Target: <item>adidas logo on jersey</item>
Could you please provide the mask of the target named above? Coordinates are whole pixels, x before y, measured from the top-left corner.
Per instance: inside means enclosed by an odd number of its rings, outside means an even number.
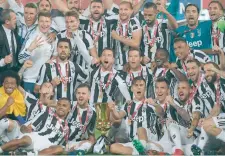
[[[201,40],[197,40],[199,41],[189,42],[187,41],[188,44],[190,48],[195,47],[201,47],[203,43],[202,42]]]

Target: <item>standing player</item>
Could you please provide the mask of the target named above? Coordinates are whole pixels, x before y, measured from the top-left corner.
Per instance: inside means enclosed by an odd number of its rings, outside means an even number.
[[[27,60],[32,60],[33,64],[32,67],[28,68],[23,74],[23,80],[24,84],[23,85],[25,90],[32,93],[34,90],[35,83],[38,76],[38,72],[43,64],[47,62],[47,60],[49,60],[53,54],[54,50],[54,44],[48,42],[48,38],[47,36],[50,31],[51,22],[52,22],[50,13],[46,13],[42,12],[38,14],[38,27],[36,27],[34,31],[27,36],[27,40],[25,41],[24,42],[24,46],[22,50],[20,52],[18,58],[20,63],[22,64]]]
[[[118,70],[122,70],[124,65],[127,63],[128,56],[128,52],[131,46],[133,48],[137,48],[140,46],[141,38],[142,34],[140,24],[137,18],[135,17],[131,17],[131,16],[133,13],[133,7],[131,3],[127,1],[122,1],[119,6],[119,19],[117,23],[113,26],[112,37],[114,40],[113,46],[115,50],[116,54],[116,69]]]
[[[211,36],[211,21],[205,21],[201,22],[198,20],[200,11],[198,7],[194,4],[187,4],[185,8],[185,16],[187,23],[187,25],[181,26],[179,27],[175,30],[176,34],[177,37],[181,37],[185,38],[190,48],[194,49],[201,50],[208,54],[212,53],[212,44],[210,36]],[[171,50],[170,61],[174,61],[173,50],[173,45],[171,45]],[[173,43],[173,40],[170,42]]]
[[[95,46],[94,45],[92,37],[84,30],[79,30],[79,26],[80,24],[79,19],[79,15],[77,12],[73,11],[68,11],[70,12],[66,12],[65,15],[66,27],[67,29],[57,34],[57,39],[63,38],[67,38],[70,40],[72,47],[70,60],[75,63],[76,63],[82,67],[83,69],[87,69],[91,64],[91,55],[92,57],[92,58],[98,61],[98,58]],[[94,62],[97,63],[99,62]]]
[[[121,119],[125,118],[127,127],[128,129],[129,136],[129,140],[131,141],[134,139],[139,139],[143,146],[146,148],[146,141],[157,141],[159,138],[159,128],[157,124],[158,122],[158,115],[162,114],[163,110],[160,106],[154,106],[150,104],[147,103],[145,97],[146,84],[144,79],[140,76],[133,79],[132,84],[132,90],[134,94],[134,100],[130,101],[130,102],[125,104],[124,107],[121,111],[117,112],[115,108],[115,104],[111,103],[109,105],[113,117],[118,120]],[[124,144],[120,143],[115,143],[110,146],[110,152],[116,154],[134,155],[138,155],[139,153],[138,152],[132,143],[132,142],[129,142]],[[147,132],[147,136],[146,137],[144,133],[139,133],[140,128],[144,128]]]
[[[210,85],[213,90],[215,95],[215,99],[213,102],[213,107],[210,113],[204,120],[202,125],[200,139],[197,145],[197,149],[200,148],[200,152],[203,152],[205,149],[204,148],[207,142],[213,138],[208,135],[210,135],[222,141],[223,142],[225,142],[224,133],[224,125],[225,103],[225,96],[224,98],[225,92],[225,86],[224,88],[225,80],[225,75],[224,71],[221,71],[217,64],[213,63],[214,62],[210,62],[204,65],[204,67],[205,75],[207,83]],[[192,148],[194,154],[198,154],[194,152],[199,151],[194,148]],[[218,146],[221,143],[217,140]],[[213,146],[215,145],[211,144],[209,145]]]
[[[174,41],[174,47],[175,53],[177,57],[176,63],[178,68],[181,70],[183,70],[183,74],[184,72],[187,76],[187,61],[192,59],[196,59],[201,63],[203,64],[210,61],[210,58],[203,52],[199,50],[192,50],[190,46],[188,44],[185,39],[181,38],[176,38]]]
[[[45,154],[44,152],[41,152],[44,149],[54,145],[57,145],[66,140],[67,140],[69,133],[69,128],[67,123],[65,120],[70,110],[70,105],[71,107],[70,101],[66,98],[61,98],[57,103],[57,105],[56,110],[50,109],[46,109],[46,111],[38,116],[36,116],[36,118],[32,120],[31,124],[32,130],[21,135],[19,139],[15,139],[5,144],[0,147],[0,153],[6,152],[9,151],[13,151],[19,148],[22,148],[28,150],[33,150],[36,152],[40,152],[40,155]]]
[[[211,31],[212,43],[214,47],[218,47],[222,49],[224,49],[225,45],[224,39],[225,37],[224,35],[225,31],[223,31],[219,28],[219,24],[221,24],[225,22],[224,11],[223,5],[218,1],[214,0],[210,2],[208,6],[208,9],[211,21],[212,21],[212,26]],[[219,59],[219,53],[216,53],[219,51],[214,51],[215,53],[212,57],[212,61],[217,63],[218,64],[222,63]]]
[[[101,65],[93,70],[91,74],[91,96],[90,103],[93,107],[95,103],[99,102],[101,103],[115,101],[115,93],[119,91],[121,92],[123,96],[126,100],[131,100],[130,96],[126,83],[122,77],[121,78],[121,73],[115,70],[113,65],[114,63],[115,58],[114,53],[111,49],[107,48],[103,50],[102,55],[100,59],[101,61]]]
[[[180,81],[178,85],[178,99],[174,99],[170,96],[167,96],[166,100],[167,104],[166,117],[167,118],[166,123],[169,136],[172,140],[174,144],[175,148],[175,150],[174,154],[182,155],[184,154],[183,150],[182,145],[192,144],[199,134],[199,130],[195,131],[195,130],[198,125],[198,123],[203,111],[203,102],[197,97],[193,97],[191,93],[191,88],[189,85],[188,81]]]
[[[90,4],[90,10],[91,14],[89,18],[80,18],[80,26],[82,30],[86,30],[89,34],[90,33],[94,41],[94,44],[97,49],[98,55],[100,57],[104,48],[109,47],[107,48],[111,48],[112,46],[111,32],[113,24],[117,21],[118,17],[118,16],[115,15],[107,17],[104,16],[104,10],[102,2],[102,0],[92,0]]]
[[[55,91],[56,99],[58,99],[62,97],[66,97],[71,100],[73,100],[73,94],[75,86],[80,82],[85,82],[88,78],[88,74],[84,72],[82,68],[79,65],[68,60],[70,55],[71,47],[71,43],[69,39],[63,38],[58,40],[57,47],[58,56],[51,63],[47,63],[43,65],[40,71],[38,80],[37,81],[35,88],[35,92],[39,92],[40,87],[42,83],[47,81],[52,83],[53,87],[54,85]]]
[[[166,10],[163,6],[161,12],[165,14],[166,15],[168,19],[168,23],[166,23],[161,19],[157,19],[157,8],[156,4],[149,2],[148,2],[144,5],[144,9],[143,14],[144,19],[141,23],[142,29],[142,41],[141,48],[144,53],[143,63],[146,64],[155,61],[155,57],[156,49],[161,48],[169,49],[169,30],[168,30],[171,26],[171,29],[175,29],[179,26],[178,25],[176,21],[172,15],[168,12]]]
[[[144,78],[146,82],[146,90],[147,88],[146,94],[147,96],[145,97],[150,97],[154,94],[153,89],[153,78],[152,74],[149,69],[145,66],[142,66],[141,63],[142,60],[141,53],[138,49],[130,49],[128,52],[128,66],[126,70],[125,69],[126,74],[125,79],[127,86],[128,86],[131,97],[132,97],[131,86],[132,82],[134,78],[140,76]]]

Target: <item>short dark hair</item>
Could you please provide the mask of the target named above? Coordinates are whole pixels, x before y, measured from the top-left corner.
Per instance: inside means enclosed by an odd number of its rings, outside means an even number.
[[[151,2],[148,2],[144,4],[144,9],[154,8],[152,9],[157,10],[157,5],[156,4]]]
[[[11,77],[9,78],[14,78],[16,81],[17,86],[21,85],[20,84],[20,78],[17,72],[10,70],[6,70],[8,71],[4,71],[1,75],[1,85],[3,85],[3,84],[5,80],[5,79]]]
[[[218,5],[223,12],[224,12],[224,8],[221,2],[217,0],[212,0],[208,5],[208,7],[213,3],[219,4]]]
[[[65,13],[65,17],[69,17],[67,16],[71,17],[70,16],[74,17],[79,20],[79,13],[78,12],[73,10],[74,11],[69,11]]]
[[[69,49],[71,50],[72,49],[72,45],[71,44],[70,39],[66,38],[59,38],[57,44],[57,48],[59,44],[59,43],[63,42],[67,42],[69,45]]]
[[[45,0],[49,3],[50,7],[52,7],[51,1],[49,0]],[[42,1],[44,0],[39,0],[38,4],[37,2],[38,8],[41,2]]]
[[[90,93],[91,90],[89,84],[85,83],[83,83],[79,85],[76,89],[76,91],[80,88],[87,88]]]
[[[214,62],[210,62],[212,61],[206,63],[203,65],[212,64],[216,69],[220,70],[220,69],[219,65]]]
[[[169,88],[170,84],[168,80],[164,77],[159,77],[156,79],[156,83],[158,83],[165,82],[168,88]]]
[[[142,56],[141,53],[140,49],[134,48],[130,48],[128,52],[128,57],[131,51],[137,51],[140,57]]]
[[[133,10],[133,6],[131,2],[127,1],[122,1],[122,3],[121,1],[119,5],[128,4],[131,10],[132,8]]]
[[[201,63],[196,59],[191,59],[187,61],[187,65],[189,63],[197,63],[195,64],[199,67],[201,67]]]
[[[38,7],[37,6],[35,3],[27,3],[25,6],[25,8],[32,8],[37,10]]]
[[[142,76],[138,76],[134,78],[132,82],[132,86],[136,84],[137,81],[144,81],[146,87],[146,81]]]
[[[187,44],[187,43],[186,39],[181,37],[178,37],[174,39],[174,44],[178,42],[183,42]]]
[[[102,54],[101,54],[102,56],[103,52],[107,50],[112,51],[114,59],[115,57],[115,51],[114,53],[113,49],[107,47],[102,50]]]
[[[180,80],[178,83],[179,86],[180,83],[184,83],[188,84],[189,87],[191,87],[191,86],[188,80],[186,79],[182,79],[184,80]]]
[[[5,24],[6,20],[11,20],[10,12],[11,13],[15,13],[13,10],[9,9],[3,9],[1,13],[0,20],[2,24]]]
[[[51,13],[49,12],[39,12],[38,17],[38,19],[39,21],[40,17],[44,16],[42,17],[47,17],[51,19]]]
[[[199,15],[200,11],[199,7],[195,4],[189,3],[191,4],[187,4],[185,7],[185,14],[187,10],[187,8],[192,6],[196,8]]]
[[[166,58],[169,58],[169,51],[165,48],[159,48],[156,50],[156,54],[158,52],[163,52],[166,56]]]
[[[63,100],[68,101],[69,104],[71,104],[71,101],[66,97],[62,97],[57,100],[59,101]]]
[[[101,3],[103,6],[103,4],[102,0],[92,0],[90,4],[90,5],[95,2],[96,3]]]

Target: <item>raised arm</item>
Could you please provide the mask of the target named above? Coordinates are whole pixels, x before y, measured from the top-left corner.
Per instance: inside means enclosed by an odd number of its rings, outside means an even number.
[[[67,6],[63,0],[51,0],[56,6],[59,10],[65,13],[69,11],[68,7]]]

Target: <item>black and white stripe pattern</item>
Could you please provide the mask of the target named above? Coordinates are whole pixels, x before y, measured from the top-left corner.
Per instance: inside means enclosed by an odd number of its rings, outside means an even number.
[[[55,109],[51,108],[49,108],[42,114],[41,114],[31,121],[31,125],[34,131],[39,133],[37,134],[41,136],[46,136],[50,142],[56,145],[58,145],[64,143],[66,140],[66,135],[69,134],[69,130],[67,126],[65,126],[66,124],[65,120],[59,119],[56,118],[55,113]]]
[[[82,134],[82,129],[86,119],[87,114],[88,115],[87,126],[87,128],[84,134],[85,137],[89,135],[90,134],[94,134],[94,130],[96,121],[96,113],[91,107],[84,109],[79,108],[79,106],[77,106],[77,102],[76,101],[73,103],[73,107],[72,110],[69,114],[67,119],[70,129],[69,141],[82,141],[84,139],[88,139],[86,138],[82,138],[83,132]],[[80,123],[80,118],[79,118],[77,109],[79,109],[79,112],[81,117],[82,123]]]
[[[188,112],[192,120],[192,116],[193,112],[200,112],[200,113],[202,117],[204,104],[203,102],[199,97],[195,96],[190,105],[188,104],[183,104],[178,100],[180,99],[174,99],[174,103],[178,106],[182,108],[187,112]],[[182,116],[178,114],[176,109],[173,107],[169,105],[166,107],[168,107],[166,112],[167,118],[169,118],[177,122],[178,124],[178,125],[182,126],[186,128],[189,128],[191,121],[189,122],[185,121],[182,117]],[[196,138],[200,133],[200,129],[198,128],[196,128],[194,132],[194,137]]]
[[[134,17],[130,19],[128,23],[126,23],[122,24],[122,31],[119,29],[121,29],[120,26],[121,25],[120,22],[115,23],[113,27],[113,31],[114,29],[117,33],[118,34],[122,35],[128,38],[132,38],[132,33],[137,31],[141,29],[140,23],[136,17]],[[116,54],[116,69],[118,70],[122,70],[124,65],[127,63],[128,57],[128,52],[130,48],[130,47],[122,43],[117,40],[114,40],[113,43],[113,48]],[[121,32],[122,34],[119,33]]]
[[[65,92],[64,88],[64,84],[61,82],[56,88],[55,86],[55,91],[56,99],[63,98],[61,97],[66,97],[70,100],[73,100],[75,87],[76,87],[77,83],[84,82],[86,82],[88,78],[88,74],[77,64],[70,61],[68,61],[69,65],[69,67],[67,89]],[[53,60],[52,63],[47,63],[42,66],[40,71],[39,73],[39,77],[37,80],[37,85],[40,85],[45,82],[50,82],[56,77],[60,78],[60,74],[57,68],[56,61],[57,60]],[[63,77],[67,76],[66,75],[66,66],[68,66],[67,63],[59,63],[59,65],[61,69]]]
[[[197,59],[200,63],[204,63],[212,61],[211,60],[207,54],[206,55],[203,51],[197,50],[190,50],[190,52],[189,56],[193,58],[193,59]],[[176,63],[179,69],[184,70],[182,66],[181,62],[177,57]],[[186,64],[185,65],[186,67]]]
[[[98,56],[101,56],[103,49],[107,47],[107,48],[111,48],[112,46],[112,39],[111,34],[112,28],[114,23],[117,22],[118,17],[117,15],[113,15],[113,16],[104,17],[104,16],[102,17],[103,21],[102,30],[101,28],[100,36],[98,40],[95,44],[98,54]],[[98,33],[99,28],[101,24],[101,19],[97,22],[93,21],[93,28],[94,32],[92,32],[91,28],[91,24],[90,19],[84,17],[80,17],[80,27],[82,30],[86,30],[89,34],[90,33],[93,39],[95,37],[91,34],[95,34],[96,36]]]
[[[142,24],[142,35],[141,50],[144,54],[144,56],[146,56],[150,58],[152,62],[153,60],[154,62],[156,50],[159,48],[162,48],[169,49],[169,31],[167,25],[167,23],[163,23],[163,21],[157,18],[158,24],[156,32],[156,36],[154,33],[155,33],[154,25],[153,28],[151,28],[145,23]],[[153,46],[150,46],[150,44],[154,38],[154,37],[156,38]],[[146,26],[148,29],[147,28],[148,33],[148,34],[147,34],[146,30]],[[148,35],[149,34],[150,35],[150,39],[149,41]]]
[[[122,77],[122,74],[117,71],[114,69],[112,70],[113,76],[111,79],[109,86],[105,89],[103,89],[103,95],[102,99],[99,99],[100,91],[100,90],[102,86],[100,86],[100,79],[102,83],[103,81],[103,88],[107,83],[110,73],[110,71],[103,72],[99,71],[102,69],[100,68],[96,68],[92,71],[91,76],[91,96],[90,103],[93,107],[95,103],[99,102],[103,103],[106,102],[115,101],[116,97],[115,96],[116,92],[120,91],[120,92],[126,100],[130,100],[131,99],[130,96],[126,83]]]
[[[44,105],[40,106],[38,103],[38,99],[33,95],[27,92],[26,93],[25,99],[26,109],[27,107],[26,122],[27,122],[33,119],[38,115],[46,110],[47,107]]]
[[[161,132],[160,128],[159,130],[159,125],[158,123],[159,119],[155,112],[155,108],[152,106],[146,103],[145,103],[141,106],[133,120],[129,126],[128,121],[129,121],[128,117],[134,113],[135,110],[136,112],[138,107],[141,103],[142,105],[142,101],[132,101],[131,103],[130,114],[128,114],[128,107],[130,103],[126,103],[122,109],[124,112],[125,110],[126,116],[124,117],[126,124],[127,122],[127,126],[129,134],[130,140],[137,139],[138,139],[137,134],[137,129],[140,127],[146,128],[147,129],[153,134],[158,136],[159,139]]]
[[[213,32],[219,33],[217,34],[218,36],[218,43],[217,47],[218,45],[225,53],[225,36],[224,34],[225,32],[221,32],[218,28],[218,22],[214,22],[216,23],[212,24],[211,31],[211,35],[212,33],[211,37],[212,41],[212,45],[214,46],[214,36],[213,38],[214,33]],[[217,53],[216,55],[212,55],[212,61],[218,64],[220,64],[219,56]],[[219,21],[224,21],[225,19],[225,17],[221,17]]]
[[[87,69],[88,68],[87,64],[84,59],[84,57],[82,53],[84,51],[81,51],[77,45],[76,39],[74,38],[68,38],[66,34],[68,32],[65,30],[57,34],[57,40],[61,38],[66,38],[70,39],[70,40],[72,47],[70,60],[75,63],[76,63],[82,67],[83,69]],[[91,35],[84,30],[78,30],[78,32],[77,32],[81,40],[82,40],[86,47],[82,47],[85,48],[86,48],[87,52],[89,52],[88,50],[92,49],[93,47],[94,49],[94,43],[92,38]],[[90,53],[86,54],[86,55],[90,55],[88,54]]]

